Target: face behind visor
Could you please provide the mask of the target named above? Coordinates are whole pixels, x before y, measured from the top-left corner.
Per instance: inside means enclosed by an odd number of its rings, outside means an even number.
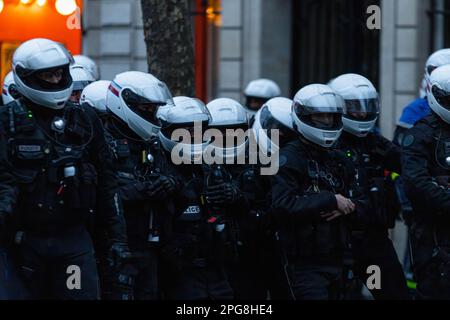
[[[72,77],[73,83],[73,90],[70,99],[71,102],[80,103],[81,94],[84,88],[95,81],[95,80],[91,73],[81,65],[70,65],[70,72]]]
[[[148,140],[157,135],[160,129],[160,122],[157,116],[159,107],[169,105],[173,105],[172,97],[166,85],[153,76],[142,72],[131,71],[117,75],[109,87],[106,104],[109,111],[126,124],[130,129],[144,140]]]
[[[47,39],[38,38],[27,41],[21,44],[14,53],[13,58],[13,63],[14,81],[20,94],[24,97],[39,105],[55,109],[59,109],[63,108],[71,94],[73,84],[69,69],[70,64],[73,63],[73,59],[69,52],[60,44]]]
[[[296,130],[307,140],[325,148],[331,148],[340,137],[343,127],[342,118],[345,108],[345,104],[344,99],[326,85],[312,84],[301,89],[294,98],[292,113]]]
[[[211,117],[206,107],[200,100],[193,98],[185,98],[178,102],[174,107],[164,110],[164,112],[159,114],[161,121],[161,129],[158,135],[164,150],[171,154],[172,160],[175,164],[186,163],[196,163],[201,161],[204,151],[210,142],[210,138],[205,140],[205,131],[207,130]]]
[[[221,163],[235,163],[236,160],[244,161],[249,138],[248,133],[249,126],[247,113],[243,106],[238,102],[232,99],[226,98],[220,98],[212,101],[206,106],[211,115],[211,121],[209,127],[211,129],[212,137],[211,143],[208,147],[208,153]]]
[[[374,128],[380,112],[378,93],[372,83],[363,76],[355,74],[346,74],[338,77],[330,82],[329,86],[341,96],[344,98],[345,104],[346,106],[342,121],[343,121],[343,129],[348,132],[359,137],[364,137]]]
[[[263,78],[250,81],[244,91],[246,98],[245,108],[248,112],[250,116],[253,116],[266,102],[272,98],[280,96],[281,92],[280,88],[273,80]]]

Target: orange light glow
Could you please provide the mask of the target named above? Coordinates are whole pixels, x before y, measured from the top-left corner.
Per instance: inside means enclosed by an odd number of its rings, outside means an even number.
[[[56,11],[52,1],[45,1],[44,5],[40,6],[38,4],[39,0],[32,2],[33,6],[17,5],[10,5],[7,1],[2,0],[5,4],[0,16],[0,44],[7,42],[16,42],[20,43],[36,37],[47,38],[63,43],[73,54],[81,54],[81,37],[82,29],[69,29],[67,26],[67,16],[63,16]],[[75,4],[79,7],[82,13],[82,0],[77,0]]]
[[[3,0],[0,0],[0,14],[2,12],[4,5],[4,4]]]
[[[46,0],[37,0],[37,5],[42,7],[43,6],[46,4]]]
[[[21,0],[19,1],[23,4],[28,4],[32,1],[30,0]]]
[[[77,5],[75,0],[57,0],[55,4],[56,10],[62,15],[69,15],[76,11]]]

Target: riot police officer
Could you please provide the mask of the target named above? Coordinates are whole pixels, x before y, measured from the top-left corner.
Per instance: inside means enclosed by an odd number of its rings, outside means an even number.
[[[264,244],[260,235],[264,213],[267,208],[265,193],[256,164],[249,163],[248,151],[249,133],[248,117],[244,107],[234,100],[227,98],[220,98],[212,101],[206,106],[211,115],[210,130],[214,130],[218,135],[207,148],[206,154],[210,153],[216,157],[207,168],[206,201],[211,211],[215,209],[224,223],[224,241],[226,242],[224,259],[231,284],[235,294],[235,299],[265,299],[267,295],[267,287],[264,282],[262,261],[261,256]]]
[[[20,259],[21,271],[30,290],[33,298],[84,299],[96,299],[99,295],[97,269],[89,226],[101,231],[104,246],[109,248],[111,263],[119,263],[128,256],[125,228],[120,199],[116,191],[117,184],[112,169],[111,154],[104,137],[102,126],[95,112],[67,103],[73,88],[69,68],[72,58],[62,45],[46,39],[32,39],[18,47],[13,56],[14,80],[22,97],[3,108],[0,115],[9,143],[8,154],[13,173],[17,180],[19,193],[16,210],[11,218],[15,227],[15,241]]]
[[[2,95],[3,105],[5,105],[10,102],[18,98],[19,98],[20,95],[18,91],[14,82],[14,78],[13,73],[11,70],[6,76],[4,80],[2,92]]]
[[[75,55],[74,58],[74,64],[83,66],[86,69],[90,72],[96,82],[100,79],[100,74],[99,69],[96,63],[89,57],[85,55]]]
[[[326,85],[312,84],[301,89],[294,97],[292,112],[294,127],[300,134],[299,138],[288,143],[280,150],[278,174],[272,177],[272,207],[279,221],[279,235],[287,257],[289,278],[293,296],[297,299],[340,299],[344,269],[344,253],[347,248],[349,233],[349,223],[355,218],[363,214],[364,202],[354,183],[354,169],[342,153],[332,148],[342,133],[342,116],[345,106],[344,100]]]
[[[430,114],[430,108],[427,97],[431,87],[430,78],[433,72],[439,67],[445,65],[450,64],[450,48],[440,49],[429,56],[426,62],[425,67],[422,92],[423,90],[423,97],[422,95],[403,108],[403,110],[395,131],[393,142],[401,146],[402,141],[406,130],[412,128],[415,123],[424,118]]]
[[[121,196],[124,206],[124,212],[127,224],[129,245],[134,258],[127,270],[123,270],[120,279],[116,283],[110,298],[119,299],[129,299],[133,297],[137,299],[155,299],[159,298],[158,278],[158,258],[159,242],[163,236],[161,228],[162,220],[166,219],[172,209],[170,196],[174,193],[176,186],[175,179],[167,175],[168,169],[167,161],[160,149],[160,145],[157,135],[159,128],[159,121],[156,114],[160,106],[173,106],[172,97],[165,84],[153,76],[142,72],[129,71],[116,75],[109,88],[107,95],[107,108],[110,116],[106,118],[105,125],[108,140],[114,155],[114,167],[118,178]]]
[[[211,117],[203,102],[193,98],[183,97],[176,99],[174,107],[161,114],[162,127],[159,135],[163,148],[171,160],[172,166],[176,173],[176,178],[180,184],[172,200],[176,209],[175,214],[172,218],[171,230],[162,246],[161,258],[163,265],[162,269],[164,273],[162,279],[165,299],[174,299],[200,300],[207,299],[232,299],[234,295],[225,271],[224,258],[224,250],[227,244],[225,234],[229,227],[225,225],[221,211],[209,205],[206,201],[206,186],[210,183],[219,186],[219,182],[223,179],[220,172],[214,177],[208,174],[203,162],[203,153],[210,142],[212,138],[205,135]],[[237,196],[231,188],[225,196]],[[214,195],[214,200],[221,200],[218,195]]]
[[[255,115],[252,126],[252,130],[260,151],[267,155],[277,153],[281,147],[298,136],[294,129],[291,111],[293,100],[282,97],[277,97],[269,100],[263,106]],[[278,142],[271,138],[271,130],[277,130],[278,134]]]
[[[16,299],[27,299],[28,295],[25,289],[17,271],[17,262],[14,258],[11,251],[12,243],[10,228],[10,224],[11,216],[17,200],[17,192],[14,178],[11,172],[11,168],[7,160],[7,143],[5,137],[5,132],[1,123],[0,124],[0,210],[0,300]]]
[[[84,88],[94,81],[94,78],[90,72],[84,67],[80,65],[70,65],[70,72],[73,82],[73,87],[71,95],[69,99],[70,101],[75,103],[79,103],[80,101],[81,94]]]
[[[408,299],[405,277],[391,240],[388,237],[388,229],[395,226],[395,218],[398,213],[395,196],[395,192],[391,175],[384,173],[388,171],[400,173],[400,149],[387,139],[373,132],[379,113],[379,100],[377,91],[371,82],[364,77],[356,74],[345,74],[335,78],[328,85],[345,99],[346,107],[342,120],[343,124],[343,132],[337,145],[353,162],[358,170],[357,181],[364,188],[364,192],[370,195],[370,216],[363,227],[353,232],[352,243],[353,254],[355,259],[354,272],[366,283],[368,276],[367,267],[373,265],[379,266],[382,274],[382,283],[380,289],[371,290],[372,295],[377,299]]]
[[[260,266],[255,270],[260,270],[261,279],[258,280],[268,289],[270,299],[281,300],[289,300],[293,298],[289,285],[287,277],[287,261],[279,240],[277,223],[273,213],[270,209],[270,200],[267,200],[269,206],[260,211],[265,215],[259,217],[259,229],[254,241],[258,243],[258,248],[254,249],[259,255],[259,260],[256,258],[254,263]],[[259,159],[258,166],[261,169],[267,161],[267,159],[261,159],[279,153],[279,149],[298,137],[298,133],[294,129],[292,114],[292,100],[284,97],[277,97],[271,99],[264,104],[254,117],[252,129],[258,148],[258,155]],[[266,199],[270,199],[271,193],[270,181],[269,176],[260,174],[257,182],[261,185],[254,189],[260,192],[262,186]],[[258,203],[267,204],[263,201]]]
[[[244,91],[244,94],[246,99],[245,103],[245,107],[249,115],[249,118],[252,118],[256,113],[266,102],[272,98],[277,97],[281,95],[281,91],[278,85],[274,81],[269,79],[261,78],[249,82]]]
[[[111,81],[104,80],[100,80],[92,83],[86,86],[81,93],[80,102],[81,105],[87,105],[94,109],[101,120],[105,121],[109,114],[107,111],[106,103],[106,99],[109,88]]]
[[[427,97],[432,113],[417,123],[413,128],[406,132],[403,142],[402,165],[402,174],[405,184],[405,189],[414,209],[414,218],[411,230],[413,261],[413,265],[419,297],[425,299],[450,299],[450,293],[450,220],[448,215],[450,208],[450,194],[448,190],[450,171],[450,64],[438,68],[431,74],[430,81],[431,86]]]

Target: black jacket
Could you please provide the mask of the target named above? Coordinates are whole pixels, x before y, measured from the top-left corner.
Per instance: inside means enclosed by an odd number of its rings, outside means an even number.
[[[175,210],[173,201],[169,198],[152,198],[148,195],[146,186],[153,183],[162,175],[173,176],[165,155],[162,151],[159,139],[155,137],[149,141],[144,141],[128,128],[126,124],[112,116],[106,122],[105,127],[107,140],[111,148],[114,159],[113,164],[119,186],[119,190],[124,207],[124,214],[126,219],[130,248],[137,250],[145,249],[153,241],[151,237],[158,237],[162,241],[165,236],[163,230],[168,221],[173,215]]]
[[[272,178],[272,207],[280,223],[280,236],[288,255],[291,259],[306,258],[313,258],[324,259],[341,257],[349,236],[350,228],[353,219],[339,218],[331,222],[326,222],[320,215],[337,209],[336,193],[353,199],[357,206],[357,211],[353,218],[364,215],[364,209],[367,204],[355,183],[355,168],[342,152],[335,150],[326,150],[315,146],[298,139],[287,144],[280,152],[279,158],[280,166],[278,174]]]
[[[17,190],[14,177],[12,174],[12,169],[9,164],[7,160],[7,142],[4,128],[0,122],[0,213],[11,214],[15,205],[17,198]]]
[[[413,205],[416,221],[432,225],[440,225],[440,227],[450,226],[450,192],[448,190],[448,185],[450,173],[450,167],[446,161],[450,156],[450,125],[444,122],[434,114],[432,114],[418,122],[413,128],[407,131],[403,140],[402,167],[402,176],[404,180],[406,192]]]
[[[372,132],[365,137],[359,137],[344,131],[338,143],[338,148],[344,152],[348,158],[355,166],[358,173],[356,179],[365,194],[369,195],[370,203],[367,229],[384,231],[388,228],[394,228],[395,218],[400,210],[395,189],[394,182],[388,174],[392,172],[401,173],[401,148],[382,136]]]
[[[66,227],[92,221],[92,215],[95,211],[96,228],[100,228],[110,242],[126,242],[126,231],[120,199],[117,193],[117,184],[112,164],[112,156],[104,135],[103,126],[93,110],[68,103],[62,110],[55,110],[35,104],[22,98],[3,107],[0,112],[0,121],[3,125],[9,142],[8,150],[9,164],[18,182],[19,192],[18,209],[14,215],[18,228],[43,233],[63,232]],[[55,129],[55,118],[64,119],[65,125],[59,130]]]

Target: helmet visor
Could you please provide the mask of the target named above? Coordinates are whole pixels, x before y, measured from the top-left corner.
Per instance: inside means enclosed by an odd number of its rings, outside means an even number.
[[[294,137],[295,137],[295,132],[275,118],[270,111],[268,106],[264,106],[260,114],[260,121],[262,129],[267,130],[267,136],[271,139],[272,130],[277,130],[280,138],[284,138],[288,139]]]
[[[432,89],[432,93],[435,98],[440,105],[442,107],[448,110],[450,110],[450,91],[448,91],[441,89],[436,86],[433,86]]]
[[[205,132],[209,126],[207,121],[202,122],[198,122],[183,123],[171,124],[163,124],[161,129],[161,133],[167,138],[177,143],[192,144],[199,144],[207,142],[205,138]]]
[[[159,125],[160,122],[156,115],[159,107],[166,104],[165,102],[153,102],[144,97],[140,96],[127,88],[122,91],[122,98],[128,107],[131,111],[152,124]]]
[[[16,69],[17,74],[27,86],[36,90],[54,92],[64,90],[68,88],[72,85],[72,78],[69,69],[69,64],[45,69],[33,70],[25,69],[19,66]]]
[[[212,137],[212,144],[217,147],[222,148],[238,147],[241,143],[238,142],[243,141],[247,138],[248,132],[248,124],[244,124],[240,124],[223,126],[212,126],[209,128],[219,130],[221,134],[221,139],[215,136]]]
[[[373,121],[378,117],[379,113],[379,99],[377,98],[368,99],[364,98],[360,98],[362,99],[357,99],[345,100],[346,106],[346,110],[344,116],[350,119],[360,121]]]
[[[91,83],[93,83],[90,81],[74,81],[73,84],[73,90],[76,91],[81,91],[87,86]]]
[[[302,102],[296,101],[293,107],[295,113],[301,121],[310,126],[323,130],[333,131],[342,129],[342,116],[345,111],[345,102],[341,96],[330,93],[328,94],[317,95],[303,101]]]
[[[270,99],[266,98],[256,97],[251,96],[247,96],[246,99],[246,107],[251,110],[253,111],[257,111]]]

